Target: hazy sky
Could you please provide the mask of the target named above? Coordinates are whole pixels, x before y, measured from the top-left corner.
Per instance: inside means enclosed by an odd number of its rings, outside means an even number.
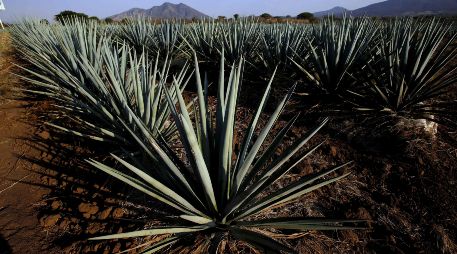
[[[216,1],[212,0],[168,0],[168,2],[175,3],[184,3],[210,16],[215,17],[219,15],[230,16],[237,13],[243,16],[252,14],[257,15],[266,12],[275,16],[290,15],[294,16],[303,11],[314,12],[329,9],[336,6],[341,6],[350,9],[354,9],[365,6],[369,4],[383,1],[381,0],[222,0]],[[70,10],[87,13],[89,15],[104,18],[127,10],[134,7],[145,8],[149,8],[153,6],[160,5],[166,1],[154,0],[3,0],[7,11],[0,11],[0,18],[6,22],[10,22],[25,17],[45,18],[52,19],[54,15],[63,10]]]

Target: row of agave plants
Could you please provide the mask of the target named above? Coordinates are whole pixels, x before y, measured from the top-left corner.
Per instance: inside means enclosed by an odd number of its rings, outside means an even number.
[[[327,18],[315,25],[291,24],[279,24],[267,25],[252,19],[242,19],[235,22],[217,22],[209,20],[188,24],[173,22],[156,25],[146,20],[132,20],[129,24],[111,27],[110,31],[117,41],[125,42],[140,51],[146,49],[156,56],[158,52],[165,52],[174,58],[181,57],[191,60],[194,51],[200,60],[215,67],[223,49],[229,65],[235,63],[242,56],[248,64],[247,68],[254,76],[269,79],[268,74],[279,68],[278,76],[286,77],[286,84],[300,80],[305,94],[325,98],[318,111],[329,114],[360,115],[388,124],[400,119],[418,119],[428,122],[441,123],[455,127],[456,106],[453,100],[442,100],[441,95],[447,93],[456,80],[457,61],[453,61],[457,54],[456,35],[453,24],[445,20],[403,18],[381,21],[368,18],[347,18],[340,19]],[[436,123],[432,131],[436,132]]]
[[[298,114],[277,132],[273,131],[297,85],[292,86],[276,104],[265,124],[259,124],[276,76],[295,69],[296,75],[305,81],[303,86],[338,99],[352,111],[368,114],[402,114],[414,118],[444,120],[453,113],[452,103],[435,102],[436,98],[454,83],[455,76],[451,61],[456,52],[449,26],[439,21],[402,19],[386,23],[364,19],[346,18],[340,21],[328,19],[315,26],[282,24],[266,25],[250,20],[221,23],[206,21],[186,25],[176,22],[153,24],[144,20],[133,20],[127,25],[101,26],[93,22],[70,20],[64,24],[45,25],[34,21],[26,21],[13,27],[11,31],[14,44],[24,61],[24,79],[30,84],[26,90],[52,100],[56,110],[47,124],[65,133],[110,144],[107,156],[112,157],[113,163],[87,158],[87,163],[121,181],[149,197],[169,206],[172,214],[180,214],[163,226],[148,226],[138,231],[97,237],[92,240],[134,237],[146,237],[145,243],[139,246],[145,254],[159,251],[185,238],[201,234],[213,239],[208,251],[216,252],[223,237],[227,234],[267,253],[294,252],[285,244],[270,238],[260,230],[274,229],[287,231],[352,229],[365,226],[364,221],[320,218],[280,218],[258,219],[258,213],[268,214],[270,208],[286,205],[312,191],[346,177],[348,163],[300,178],[279,189],[271,190],[269,186],[285,177],[289,171],[319,148],[321,144],[305,149],[310,140],[326,123],[325,119],[286,149],[278,149],[297,120]],[[267,68],[268,77],[257,109],[246,130],[238,129],[236,115],[244,70],[259,65]],[[200,68],[202,61],[217,65],[218,80],[210,80],[202,75]],[[197,89],[195,98],[186,102],[183,93],[188,84]],[[216,84],[216,106],[211,106],[208,91],[211,82]],[[240,149],[234,148],[234,135],[243,132]],[[166,234],[159,243],[147,237]]]

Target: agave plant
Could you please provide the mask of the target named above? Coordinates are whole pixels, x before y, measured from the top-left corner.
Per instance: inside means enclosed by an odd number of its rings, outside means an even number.
[[[152,24],[152,20],[138,18],[136,19],[130,19],[119,27],[116,32],[117,38],[122,42],[126,43],[137,50],[137,52],[143,52],[145,49],[150,50],[156,49],[154,47],[154,36],[157,26]]]
[[[195,23],[190,24],[185,31],[185,35],[181,35],[184,39],[190,48],[196,51],[199,60],[210,62],[214,62],[214,60],[219,58],[220,54],[219,48],[218,46],[219,36],[221,29],[221,24],[213,20],[204,20],[199,21]],[[187,55],[191,60],[192,56],[192,50],[188,50],[185,51]]]
[[[369,64],[365,70],[365,82],[363,87],[353,90],[355,96],[351,102],[355,109],[360,113],[364,113],[374,116],[397,116],[415,119],[423,119],[450,124],[455,124],[456,102],[451,100],[440,101],[440,96],[448,92],[450,87],[457,82],[457,65],[454,60],[457,55],[456,34],[451,32],[452,25],[436,19],[419,20],[415,21],[411,18],[396,20],[386,24],[383,30],[384,34],[380,43],[379,52],[380,59],[375,64]]]
[[[272,70],[279,65],[283,68],[290,66],[290,59],[295,57],[295,55],[306,53],[305,44],[305,39],[309,39],[311,26],[307,25],[277,24],[273,24],[264,26],[264,35],[261,37],[263,42],[259,55],[261,61],[266,68]]]
[[[257,19],[247,18],[242,18],[232,22],[225,22],[221,24],[221,28],[220,33],[218,37],[218,48],[222,48],[225,52],[225,56],[229,63],[235,63],[243,56],[247,61],[251,61],[257,56],[256,52],[259,50],[260,42],[261,35],[260,24]]]
[[[28,75],[21,77],[35,86],[30,92],[44,95],[54,100],[59,120],[66,119],[65,126],[49,122],[48,124],[63,131],[96,140],[103,141],[110,140],[124,144],[131,136],[122,123],[118,121],[118,117],[122,118],[126,124],[133,124],[131,113],[126,108],[132,108],[135,114],[140,116],[152,133],[156,136],[160,132],[165,139],[169,141],[175,137],[176,127],[170,121],[170,111],[167,100],[163,92],[163,87],[168,81],[168,71],[170,67],[170,62],[166,56],[165,61],[159,68],[158,54],[155,61],[149,61],[147,53],[138,54],[125,46],[113,47],[111,38],[99,34],[97,24],[79,20],[73,20],[64,26],[58,24],[52,27],[34,22],[25,22],[18,25],[11,31],[19,51],[31,66],[24,69]],[[183,73],[176,80],[182,92],[186,81]],[[176,101],[176,94],[172,93],[172,98]]]
[[[158,26],[153,36],[154,40],[154,45],[155,53],[164,52],[171,57],[174,57],[181,52],[182,44],[181,34],[184,29],[184,23],[177,21],[165,21]]]
[[[323,19],[320,25],[314,27],[313,40],[308,39],[307,48],[309,55],[305,55],[302,59],[294,60],[295,65],[304,73],[306,78],[316,87],[326,93],[334,94],[345,90],[358,80],[350,75],[352,68],[362,68],[366,63],[370,55],[370,50],[377,42],[376,37],[379,25],[368,18],[357,19],[349,17],[345,17],[341,20],[337,20],[332,17]]]
[[[118,169],[94,160],[87,160],[90,164],[149,196],[177,210],[181,214],[172,225],[151,227],[136,231],[96,237],[90,240],[101,240],[121,238],[167,235],[163,240],[145,247],[142,253],[154,253],[186,237],[204,234],[215,238],[211,250],[217,250],[223,234],[228,233],[238,240],[244,241],[254,247],[267,253],[294,252],[291,248],[259,232],[258,229],[284,229],[296,231],[311,230],[333,230],[354,228],[361,221],[355,220],[340,220],[321,218],[287,218],[255,219],[255,215],[264,212],[273,207],[282,206],[297,199],[310,192],[346,177],[348,173],[324,179],[324,177],[348,165],[348,163],[310,175],[305,176],[276,190],[267,190],[274,183],[278,181],[300,162],[318,148],[321,144],[312,147],[304,151],[301,150],[308,142],[326,123],[327,118],[279,155],[275,153],[297,118],[291,119],[276,135],[272,136],[272,129],[293,92],[293,87],[279,103],[264,127],[259,130],[259,134],[255,135],[261,114],[268,99],[274,75],[267,86],[257,110],[244,134],[244,140],[238,153],[234,148],[234,137],[238,131],[235,127],[236,123],[237,99],[240,92],[243,59],[231,68],[229,79],[225,79],[224,59],[222,55],[220,66],[220,76],[217,89],[217,103],[214,115],[210,110],[207,91],[208,82],[201,80],[197,58],[195,54],[195,71],[197,90],[197,100],[194,112],[189,111],[175,81],[167,91],[167,96],[176,91],[178,103],[174,103],[169,95],[169,103],[182,145],[186,152],[187,160],[179,160],[177,154],[169,144],[153,137],[141,118],[132,113],[132,117],[143,134],[134,136],[144,151],[155,163],[146,164],[137,160],[130,160],[113,155],[114,159],[123,166]],[[266,140],[268,136],[274,137],[268,145]]]

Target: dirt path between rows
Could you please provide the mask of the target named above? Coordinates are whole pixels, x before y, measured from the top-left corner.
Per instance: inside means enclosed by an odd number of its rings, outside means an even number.
[[[48,193],[48,189],[32,184],[40,182],[40,176],[35,172],[40,170],[39,166],[23,159],[28,156],[37,158],[41,156],[39,152],[31,147],[27,140],[36,134],[36,128],[28,123],[33,123],[34,115],[27,109],[29,103],[21,100],[17,87],[21,81],[12,74],[15,67],[13,63],[14,57],[8,33],[0,31],[0,254],[15,253],[46,253],[53,252],[47,245],[47,232],[40,226],[40,222],[36,212],[44,195]]]

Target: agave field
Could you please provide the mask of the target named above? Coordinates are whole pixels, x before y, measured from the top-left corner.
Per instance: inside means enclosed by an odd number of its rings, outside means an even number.
[[[66,139],[78,151],[69,155],[59,148],[54,153],[78,164],[70,170],[84,188],[103,182],[103,192],[117,197],[82,195],[87,203],[110,200],[128,216],[110,216],[123,222],[122,230],[105,221],[102,227],[78,234],[64,231],[79,241],[77,252],[182,253],[303,253],[376,252],[383,253],[436,252],[451,253],[457,250],[455,201],[444,196],[438,201],[446,210],[430,200],[442,187],[455,194],[456,186],[448,180],[456,176],[451,166],[456,160],[455,137],[457,110],[457,34],[452,23],[438,19],[401,18],[386,20],[346,17],[341,19],[325,18],[314,24],[266,24],[254,19],[227,21],[204,20],[196,22],[165,21],[161,23],[138,19],[116,24],[105,24],[77,19],[49,25],[29,19],[10,28],[11,37],[19,59],[20,77],[24,82],[23,92],[35,100],[46,101],[48,107],[37,112],[44,127],[51,132],[56,147]],[[94,225],[94,214],[86,210],[79,224]],[[59,219],[66,216],[67,212],[59,212]]]

